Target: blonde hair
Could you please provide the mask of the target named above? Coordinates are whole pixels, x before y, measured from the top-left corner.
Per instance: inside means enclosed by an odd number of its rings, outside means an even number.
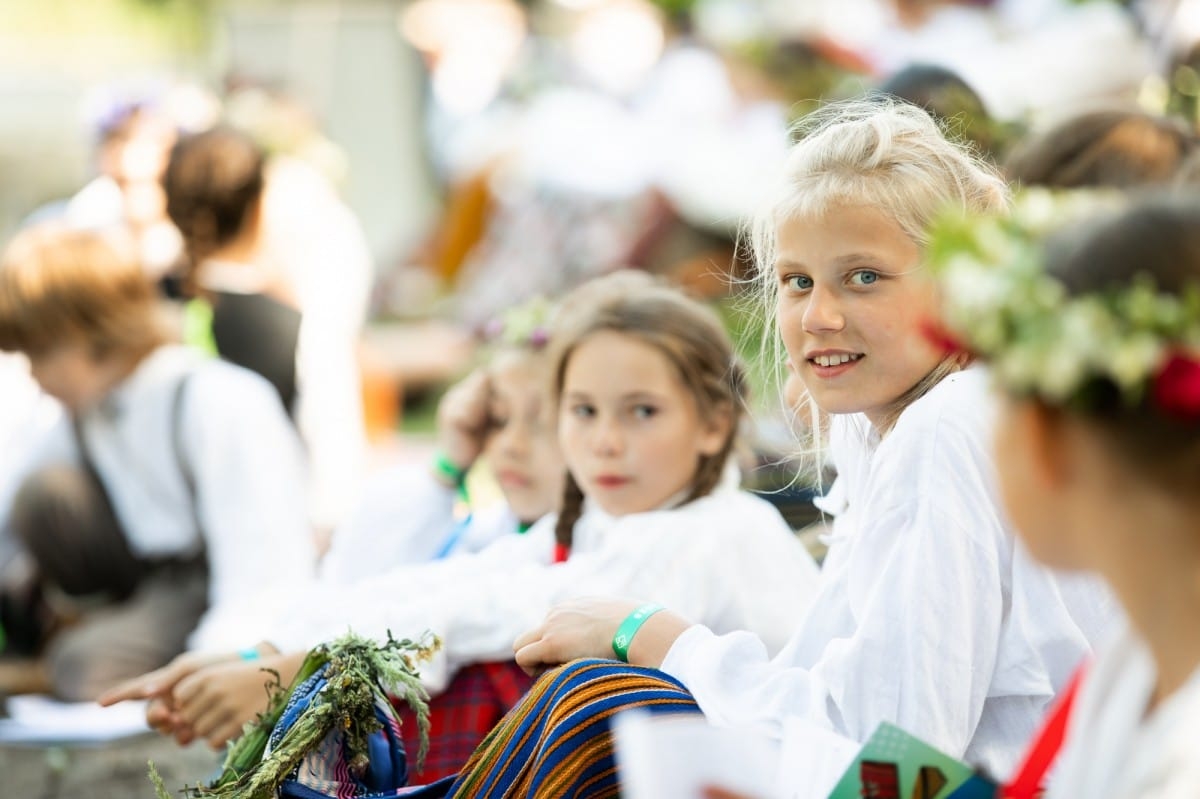
[[[70,228],[55,222],[24,230],[13,239],[0,259],[0,350],[17,351],[36,357],[65,342],[87,343],[96,358],[112,356],[139,358],[168,340],[160,316],[154,288],[142,270],[130,242],[123,241],[114,234]]]
[[[672,366],[705,421],[712,421],[728,413],[729,431],[718,453],[700,458],[685,503],[707,495],[719,484],[724,467],[734,448],[745,403],[746,387],[745,373],[735,357],[732,344],[719,317],[710,308],[677,289],[638,273],[619,273],[592,281],[564,298],[561,308],[568,311],[552,332],[552,373],[555,402],[561,397],[567,366],[575,349],[591,335],[607,330],[636,338],[660,352]],[[572,476],[568,473],[556,530],[556,541],[569,548],[574,525],[582,511],[583,494]]]
[[[743,232],[743,241],[749,246],[756,269],[754,293],[766,323],[762,349],[777,368],[786,359],[775,313],[778,297],[776,269],[778,227],[788,219],[817,218],[840,206],[869,206],[891,218],[912,241],[922,248],[927,244],[927,228],[936,215],[950,207],[973,213],[999,212],[1008,206],[1008,189],[995,169],[965,146],[949,140],[931,116],[921,108],[886,97],[832,103],[802,119],[793,131],[797,142],[791,148],[774,191]],[[961,359],[947,359],[897,400],[885,415],[884,433],[908,405],[962,365]],[[806,392],[804,396],[814,436],[809,449],[814,455],[820,451],[819,432],[824,425],[819,411]],[[779,368],[772,369],[772,377],[779,382]]]

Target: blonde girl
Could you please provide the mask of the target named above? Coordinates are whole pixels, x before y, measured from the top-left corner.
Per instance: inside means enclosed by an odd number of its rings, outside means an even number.
[[[1006,206],[1005,187],[992,171],[944,137],[924,111],[883,101],[830,106],[807,122],[784,167],[781,186],[751,228],[765,310],[776,322],[783,353],[816,412],[829,418],[829,452],[839,474],[822,504],[835,517],[820,590],[812,606],[795,609],[792,640],[775,658],[750,631],[723,635],[676,612],[656,612],[625,601],[586,601],[563,606],[516,642],[518,662],[535,671],[579,657],[612,657],[617,631],[633,639],[624,649],[629,662],[654,668],[686,687],[710,722],[721,726],[753,728],[781,740],[787,718],[797,716],[855,741],[865,741],[881,721],[893,722],[948,752],[1006,774],[1043,712],[1112,617],[1107,596],[1097,584],[1063,579],[1032,562],[1009,534],[997,505],[988,445],[991,420],[984,375],[930,342],[923,330],[937,315],[937,291],[923,264],[926,225],[947,206],[974,212],[997,212]],[[547,795],[576,777],[575,765],[537,760],[526,769],[504,771],[504,741],[520,740],[530,731],[519,706],[463,777],[457,795]],[[550,707],[533,721],[565,738],[576,731]],[[538,752],[556,752],[554,742],[534,736]],[[587,684],[592,697],[604,695],[603,685]],[[558,703],[573,708],[573,694]]]

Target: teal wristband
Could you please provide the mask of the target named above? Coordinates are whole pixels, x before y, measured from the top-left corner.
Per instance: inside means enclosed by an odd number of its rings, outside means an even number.
[[[455,487],[460,498],[466,501],[468,497],[466,491],[466,479],[467,471],[460,468],[450,460],[444,452],[438,451],[435,456],[433,464],[433,469],[435,473],[445,478]]]
[[[664,609],[660,604],[648,603],[640,606],[627,616],[620,624],[613,638],[612,647],[617,658],[623,662],[628,662],[628,649],[634,637],[650,616]]]
[[[239,650],[238,653],[239,658],[243,661],[252,661],[260,659],[260,653],[256,647],[251,647],[245,649]]]

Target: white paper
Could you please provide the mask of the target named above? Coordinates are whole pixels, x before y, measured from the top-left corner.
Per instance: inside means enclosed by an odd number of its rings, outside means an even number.
[[[784,723],[784,734],[776,779],[776,795],[784,799],[827,799],[862,747],[859,743],[841,736],[800,717],[788,717]]]
[[[141,734],[150,731],[145,719],[145,702],[123,702],[110,707],[102,707],[93,702],[69,703],[38,695],[21,695],[7,698],[4,702],[9,718],[0,718],[0,743],[48,744],[57,743],[101,743]]]
[[[627,799],[697,799],[705,787],[716,786],[749,796],[764,799],[775,799],[773,779],[778,767],[779,743],[763,735],[753,732],[712,727],[699,715],[675,716],[653,716],[643,711],[626,711],[615,717],[613,727],[623,796]]]

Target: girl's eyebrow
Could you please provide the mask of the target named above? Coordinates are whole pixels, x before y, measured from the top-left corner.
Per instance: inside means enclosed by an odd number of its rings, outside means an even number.
[[[878,265],[884,263],[884,259],[871,253],[859,252],[836,256],[831,263],[838,267],[854,266],[863,264]],[[781,258],[776,260],[776,269],[804,269],[807,265],[791,259]]]
[[[884,260],[877,256],[869,253],[851,253],[835,258],[834,263],[840,266],[852,266],[864,264],[876,265],[877,266],[882,264]]]

